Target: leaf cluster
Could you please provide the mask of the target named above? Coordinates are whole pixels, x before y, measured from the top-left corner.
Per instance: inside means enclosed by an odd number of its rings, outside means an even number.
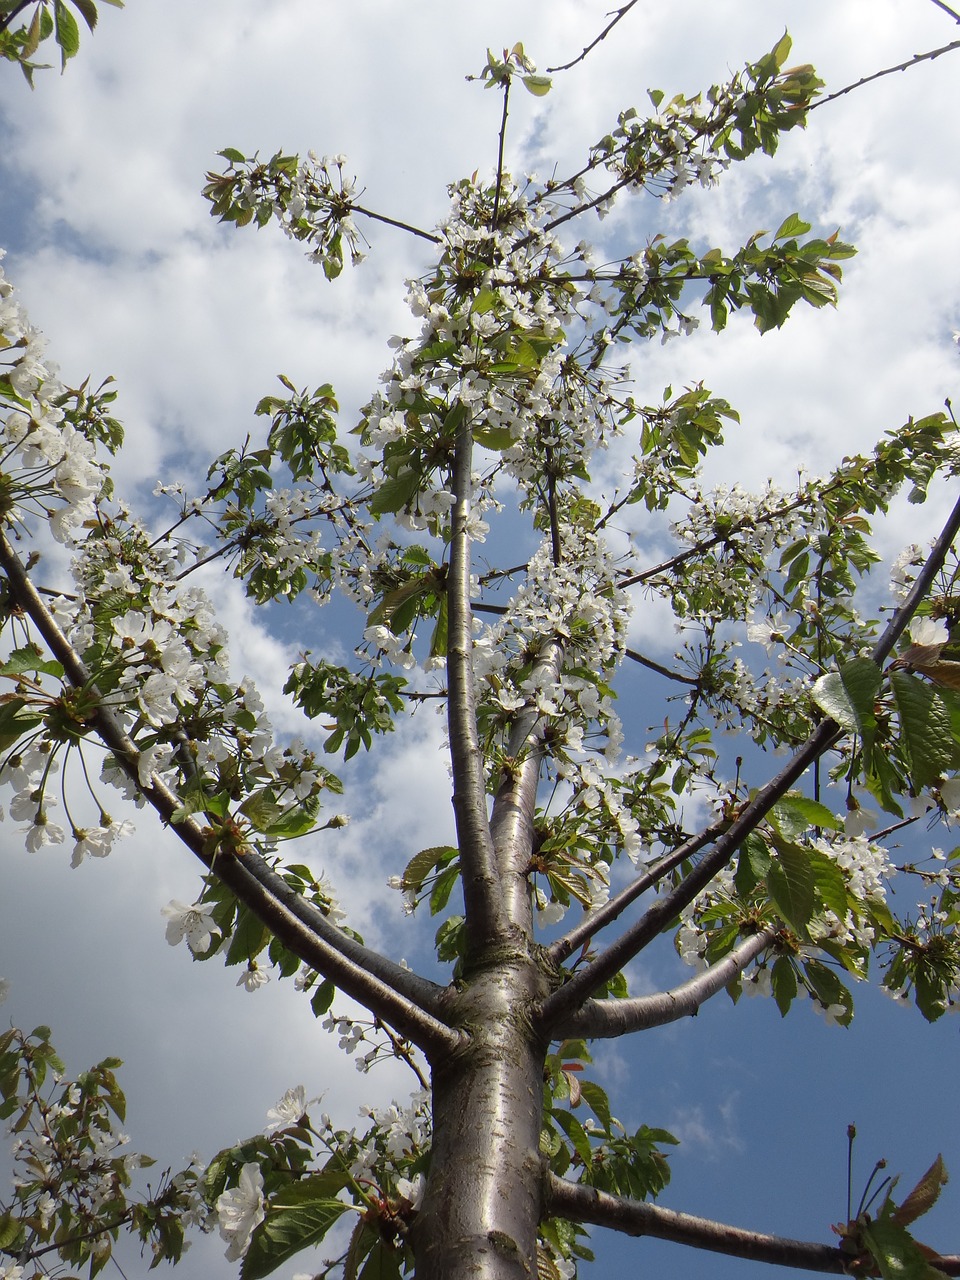
[[[18,28],[11,28],[11,21],[30,5],[14,0],[5,0],[0,5],[0,56],[19,64],[30,86],[34,87],[33,77],[35,70],[46,69],[48,65],[32,61],[40,46],[52,36],[60,52],[62,71],[66,68],[67,61],[78,54],[80,43],[80,29],[70,6],[78,12],[91,32],[95,29],[99,17],[96,0],[37,0],[28,21]],[[123,8],[125,0],[101,0],[114,7]]]

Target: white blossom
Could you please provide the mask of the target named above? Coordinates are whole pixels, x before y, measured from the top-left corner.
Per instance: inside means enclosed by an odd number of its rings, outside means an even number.
[[[188,907],[177,900],[172,900],[169,904],[161,909],[161,913],[167,920],[165,934],[167,942],[172,946],[178,945],[185,937],[191,951],[198,954],[204,953],[209,949],[213,934],[218,931],[215,921],[202,904],[196,903]]]
[[[307,1106],[304,1086],[299,1085],[286,1091],[280,1100],[267,1113],[267,1124],[264,1128],[263,1133],[268,1134],[297,1124],[303,1116]]]
[[[246,1251],[252,1233],[265,1217],[262,1173],[257,1163],[249,1162],[242,1166],[237,1187],[224,1191],[218,1198],[216,1204],[220,1236],[229,1243],[225,1255],[228,1260],[235,1261],[242,1257]]]

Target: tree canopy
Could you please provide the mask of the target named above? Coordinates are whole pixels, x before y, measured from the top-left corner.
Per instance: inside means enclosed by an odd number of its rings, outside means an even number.
[[[391,1060],[412,1072],[413,1096],[344,1124],[302,1085],[289,1088],[259,1133],[142,1187],[119,1134],[126,1107],[113,1058],[72,1079],[43,1027],[0,1038],[0,1111],[15,1127],[17,1182],[0,1218],[4,1280],[52,1263],[99,1271],[122,1232],[139,1237],[155,1262],[180,1260],[186,1231],[217,1231],[245,1280],[294,1262],[327,1276],[571,1276],[591,1259],[590,1226],[814,1270],[925,1276],[960,1273],[960,1261],[916,1243],[947,1176],[939,1154],[911,1192],[886,1182],[801,1242],[661,1207],[676,1138],[653,1114],[632,1125],[592,1064],[598,1045],[663,1027],[719,1000],[766,994],[784,1018],[804,1001],[842,1028],[853,1020],[859,984],[872,982],[932,1024],[960,1003],[960,850],[944,851],[960,810],[960,632],[956,423],[949,403],[882,426],[878,440],[753,488],[725,480],[722,458],[765,449],[767,434],[701,380],[652,388],[642,353],[700,330],[775,333],[806,309],[832,310],[855,246],[802,210],[733,240],[658,231],[655,215],[787,146],[832,96],[786,35],[726,79],[696,92],[649,90],[642,106],[624,108],[568,169],[538,158],[539,177],[510,161],[510,130],[525,104],[563,95],[565,80],[634,17],[630,2],[562,65],[540,71],[523,43],[490,50],[471,78],[499,100],[494,167],[449,182],[447,212],[433,225],[375,205],[345,155],[225,146],[201,193],[225,232],[280,231],[305,248],[314,279],[335,291],[383,232],[413,239],[422,255],[383,374],[351,418],[340,412],[334,369],[298,382],[285,374],[218,454],[148,482],[129,457],[114,380],[63,381],[11,284],[0,276],[4,637],[0,733],[8,828],[35,855],[66,846],[73,866],[109,855],[147,808],[162,825],[158,844],[186,850],[201,866],[195,898],[164,905],[166,939],[204,964],[222,960],[248,992],[285,980],[365,1072]],[[365,941],[325,867],[346,824],[343,774],[359,807],[391,736],[441,714],[453,817],[426,847],[411,846],[399,809],[385,836],[391,865],[363,867],[400,895],[414,941]],[[44,40],[59,46],[63,68],[78,50],[78,26],[65,2],[0,7],[0,50],[32,76]],[[224,617],[241,592],[294,651],[268,695],[234,666]],[[946,514],[894,551],[888,534],[905,505],[925,511],[928,499]],[[691,969],[653,989],[635,970],[641,957],[667,976],[677,956]],[[914,76],[956,41],[901,62]],[[620,210],[647,201],[643,231]],[[92,31],[96,6],[74,3]]]

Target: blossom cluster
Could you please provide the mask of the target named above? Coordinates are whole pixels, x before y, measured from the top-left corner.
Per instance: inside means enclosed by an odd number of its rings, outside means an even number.
[[[0,399],[0,443],[0,463],[3,467],[0,515],[6,522],[37,511],[48,517],[52,533],[59,541],[71,541],[94,514],[96,500],[106,481],[105,467],[96,460],[94,442],[68,420],[64,407],[69,392],[59,378],[57,367],[46,358],[46,339],[31,323],[0,266]],[[16,475],[7,474],[11,466],[20,469]]]
[[[27,1256],[36,1257],[56,1247],[62,1260],[78,1267],[88,1260],[96,1271],[106,1263],[121,1226],[127,1224],[151,1247],[156,1263],[163,1258],[179,1258],[184,1248],[183,1226],[204,1225],[207,1216],[198,1192],[199,1169],[195,1163],[172,1177],[165,1173],[144,1204],[130,1191],[133,1175],[154,1161],[128,1149],[129,1137],[115,1127],[114,1117],[123,1114],[126,1103],[113,1071],[118,1061],[108,1059],[73,1080],[64,1077],[62,1065],[48,1039],[47,1028],[40,1027],[28,1036],[13,1027],[0,1037],[0,1088],[13,1135],[13,1197],[4,1216],[7,1246],[15,1242],[18,1223],[29,1227]]]
[[[347,1174],[342,1206],[351,1205],[392,1244],[406,1223],[420,1208],[426,1181],[421,1170],[428,1156],[432,1134],[430,1091],[418,1090],[405,1107],[395,1102],[384,1108],[361,1107],[360,1113],[367,1121],[365,1129],[335,1129],[327,1113],[312,1120],[304,1086],[291,1087],[269,1112],[263,1134],[238,1147],[221,1153],[207,1169],[208,1182],[216,1170],[217,1185],[228,1182],[212,1201],[213,1213],[203,1226],[214,1220],[226,1245],[226,1259],[235,1262],[247,1254],[256,1229],[273,1213],[280,1212],[267,1192],[267,1175],[274,1173],[269,1185],[276,1190],[279,1177],[296,1181],[306,1173],[316,1146],[323,1153],[326,1169],[339,1168]],[[253,1157],[239,1162],[236,1157],[244,1152]],[[282,1185],[276,1198],[283,1206],[284,1196]],[[335,1212],[329,1219],[330,1226],[338,1218]]]

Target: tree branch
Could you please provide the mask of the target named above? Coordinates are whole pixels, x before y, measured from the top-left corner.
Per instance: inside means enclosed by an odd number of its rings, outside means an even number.
[[[547,73],[551,74],[570,69],[585,59],[588,54],[602,41],[636,4],[638,0],[628,0],[630,1],[617,11],[611,21],[589,45],[585,46],[579,55],[563,65],[547,68]]]
[[[535,706],[527,706],[515,714],[507,746],[503,778],[495,794],[490,823],[498,865],[502,876],[504,910],[509,921],[531,935],[531,899],[527,877],[533,846],[533,825],[542,755],[538,729],[542,718]],[[563,648],[557,640],[548,640],[534,665],[533,682],[557,681]]]
[[[442,243],[441,237],[398,219],[370,210],[357,204],[350,204],[351,212],[362,215],[370,219],[407,232],[414,236],[435,244]]]
[[[916,55],[901,64],[884,69],[862,78],[858,81],[817,100],[807,108],[811,111],[843,96],[873,81],[891,74],[909,69],[922,62],[936,59],[946,53],[960,48],[959,39],[937,49]],[[949,13],[956,16],[944,3],[939,5]],[[933,0],[935,4],[940,0]]]
[[[563,1180],[548,1171],[544,1185],[545,1214],[609,1228],[631,1236],[649,1236],[700,1249],[764,1263],[828,1273],[847,1274],[853,1259],[836,1246],[808,1242],[757,1232],[670,1210],[651,1203],[634,1201]],[[947,1275],[960,1276],[960,1257],[952,1255],[932,1259],[933,1264]]]
[[[820,725],[778,774],[765,784],[742,809],[716,841],[713,848],[673,892],[658,899],[636,923],[546,1000],[539,1011],[545,1032],[569,1018],[596,989],[610,980],[682,912],[736,853],[742,843],[811,764],[818,760],[843,734],[841,727],[828,717]],[[878,666],[885,661],[942,567],[947,554],[960,529],[960,504],[958,500],[913,586],[872,650],[871,657]]]
[[[154,776],[147,787],[139,783],[139,750],[109,708],[100,700],[92,677],[61,630],[4,534],[0,534],[0,567],[5,571],[14,601],[28,615],[73,686],[90,691],[98,699],[93,728],[152,808],[188,849],[276,934],[286,947],[344,991],[390,1023],[426,1053],[448,1053],[460,1040],[439,1017],[443,989],[357,942],[334,925],[323,912],[302,898],[252,849],[240,855],[209,853],[204,829],[192,818],[174,820],[181,799]]]
[[[952,17],[960,24],[960,14],[950,7],[942,0],[931,0],[935,5]]]
[[[447,579],[448,628],[447,661],[448,698],[447,714],[453,784],[453,803],[461,862],[468,952],[473,953],[505,934],[505,919],[499,871],[488,817],[483,753],[478,734],[472,658],[473,635],[470,596],[470,539],[468,528],[472,490],[472,425],[466,413],[456,432],[452,486],[455,500],[451,518],[450,564]]]
[[[775,942],[777,929],[769,928],[747,938],[722,959],[686,982],[668,991],[640,997],[602,1000],[588,1000],[564,1023],[555,1029],[556,1038],[604,1039],[664,1025],[683,1017],[696,1016],[701,1006],[739,976],[751,961]]]
[[[504,81],[503,91],[502,115],[498,143],[498,152],[496,174],[496,183],[493,212],[491,218],[491,228],[495,231],[498,226],[504,172],[503,168],[510,87],[512,78],[508,75]]]
[[[694,686],[698,684],[697,678],[683,675],[664,666],[628,647],[623,653],[626,657],[651,670],[665,677],[674,681]]]
[[[581,922],[552,944],[548,950],[553,961],[559,964],[588,942],[600,930],[616,920],[628,906],[682,862],[692,857],[724,830],[727,824],[725,819],[706,828],[697,835],[689,838],[669,854],[660,859],[600,908],[584,916]]]

